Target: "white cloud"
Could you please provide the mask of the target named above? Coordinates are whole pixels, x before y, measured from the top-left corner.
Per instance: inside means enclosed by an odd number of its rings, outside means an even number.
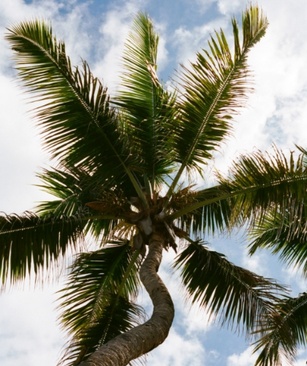
[[[147,356],[148,365],[155,366],[161,366],[162,363],[165,366],[187,366],[191,365],[196,366],[204,366],[206,361],[206,354],[202,344],[198,338],[193,336],[184,338],[173,329],[170,330],[170,334],[166,341],[161,345],[154,351]]]
[[[4,292],[0,298],[0,306],[2,310],[0,316],[0,341],[1,345],[0,352],[0,364],[7,366],[14,366],[18,365],[31,366],[43,364],[46,366],[54,366],[59,358],[60,352],[64,343],[64,337],[59,328],[55,327],[56,321],[55,305],[54,304],[55,297],[52,293],[57,289],[53,286],[48,289],[32,291],[33,290],[22,291],[14,290],[10,292]]]
[[[46,154],[42,150],[41,143],[34,125],[27,112],[29,108],[25,104],[25,99],[20,90],[13,79],[0,74],[0,119],[1,123],[0,128],[0,143],[1,149],[0,160],[1,178],[0,185],[2,194],[1,201],[1,210],[8,212],[19,212],[30,208],[34,206],[34,201],[38,200],[42,195],[37,188],[32,185],[37,182],[35,175],[39,169],[47,160]]]
[[[298,351],[298,359],[293,364],[293,366],[306,366],[307,360],[307,352],[305,348],[300,348]]]
[[[222,28],[225,30],[229,25],[229,19],[224,17],[218,17],[203,24],[190,28],[185,27],[187,26],[180,26],[176,28],[172,37],[170,37],[170,40],[177,49],[176,59],[175,64],[176,69],[178,64],[183,64],[188,65],[188,61],[194,61],[196,52],[200,51],[207,46],[207,42],[209,38],[213,31]]]
[[[252,353],[252,348],[247,348],[245,351],[240,354],[234,354],[228,357],[227,364],[227,366],[253,366],[257,357],[256,355]]]
[[[291,287],[293,290],[295,297],[298,293],[305,292],[306,292],[306,277],[303,273],[303,271],[299,269],[301,268],[296,268],[292,266],[288,266],[284,265],[282,269],[282,281],[284,281],[284,283],[291,283]]]
[[[299,360],[296,362],[294,362],[293,366],[306,366],[306,357],[303,359]]]
[[[219,11],[223,14],[226,14],[232,16],[237,12],[240,11],[246,7],[246,1],[244,0],[232,0],[231,2],[226,0],[217,0],[217,3]]]
[[[96,59],[93,68],[94,74],[101,78],[105,85],[109,88],[111,92],[115,91],[120,81],[120,73],[122,66],[122,58],[125,42],[128,34],[133,23],[133,19],[140,9],[140,1],[133,1],[131,2],[127,2],[122,6],[115,6],[113,7],[103,15],[102,23],[99,28],[99,39],[97,40]],[[166,41],[163,35],[165,30],[162,23],[154,23],[155,29],[159,34],[159,43],[158,58],[159,70],[162,70],[167,61],[167,56]]]
[[[106,86],[113,91],[115,90],[119,82],[119,78],[120,74],[122,53],[124,48],[124,43],[131,26],[133,17],[137,11],[134,5],[128,2],[123,7],[110,10],[105,15],[102,23],[99,28],[100,39],[98,43],[97,55],[97,59],[93,70],[95,74],[101,78]]]

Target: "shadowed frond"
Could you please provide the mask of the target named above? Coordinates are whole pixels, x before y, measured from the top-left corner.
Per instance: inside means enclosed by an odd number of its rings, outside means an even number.
[[[84,359],[95,351],[97,347],[131,328],[141,320],[143,312],[141,308],[133,303],[138,291],[139,280],[138,271],[140,264],[140,258],[138,250],[133,252],[128,242],[115,242],[97,251],[79,255],[72,268],[66,288],[61,291],[62,295],[60,299],[63,312],[61,320],[63,325],[72,336],[72,341],[61,361],[68,365],[72,365]]]
[[[232,23],[233,28],[234,48],[233,54],[231,51],[223,31],[217,32],[209,39],[209,49],[197,54],[197,59],[189,68],[185,68],[181,83],[183,88],[182,102],[177,105],[180,114],[181,124],[175,133],[176,138],[174,146],[177,152],[177,161],[181,166],[175,178],[169,191],[170,196],[186,168],[195,168],[199,170],[199,164],[203,164],[210,158],[221,142],[230,133],[232,115],[243,105],[246,99],[247,87],[247,78],[249,74],[247,63],[247,56],[249,51],[260,39],[265,33],[268,23],[266,18],[257,7],[251,7],[243,13],[242,22],[243,39],[240,40],[238,23],[234,19]]]
[[[259,321],[259,317],[272,311],[273,303],[276,299],[277,293],[286,289],[271,280],[267,279],[229,262],[224,255],[208,249],[199,241],[192,243],[181,253],[177,257],[175,263],[175,267],[182,270],[182,280],[193,303],[198,303],[212,313],[220,313],[222,321],[230,324],[242,322],[247,331],[252,331]]]
[[[49,215],[44,217],[39,217],[32,213],[26,212],[22,215],[0,215],[0,256],[1,260],[0,275],[2,284],[9,281],[13,282],[24,279],[28,275],[40,275],[41,271],[50,270],[57,267],[57,259],[63,259],[63,257],[69,249],[79,249],[79,241],[83,238],[82,231],[88,219],[81,216],[63,216],[61,217]]]
[[[285,173],[281,177],[282,184],[287,185],[287,190],[283,200],[276,199],[273,191],[270,196],[272,200],[271,205],[264,215],[258,215],[255,223],[250,230],[250,234],[252,241],[249,246],[251,255],[258,249],[263,248],[269,249],[274,254],[279,254],[280,258],[289,265],[300,266],[306,274],[307,273],[306,256],[307,231],[306,210],[306,192],[307,186],[306,177],[307,173],[305,155],[300,155],[296,162],[294,160],[292,152],[290,159],[283,164],[278,164],[284,167]],[[303,153],[305,151],[300,148]]]
[[[307,165],[307,150],[302,147],[298,145],[295,145],[298,150],[303,154],[303,160],[306,167]]]
[[[258,151],[249,155],[244,155],[235,163],[230,171],[230,179],[225,179],[220,176],[219,181],[226,191],[229,191],[234,200],[233,205],[233,220],[242,218],[245,220],[249,218],[258,220],[269,210],[286,213],[290,209],[291,205],[298,207],[306,194],[307,174],[307,169],[303,163],[302,154],[295,160],[293,151],[288,158],[280,151],[275,148],[275,153],[274,155]]]
[[[298,345],[306,346],[307,342],[307,293],[303,293],[295,298],[287,298],[277,303],[276,310],[267,316],[262,318],[260,324],[260,332],[262,335],[260,339],[256,342],[255,351],[260,353],[255,364],[257,366],[270,366],[274,365],[279,366],[284,366],[285,362],[289,365],[293,365],[294,357],[296,353]]]
[[[253,241],[249,244],[250,254],[261,248],[269,249],[274,254],[279,254],[280,258],[289,265],[299,266],[307,275],[307,232],[306,205],[305,204],[289,205],[288,211],[275,213],[276,212],[267,213],[260,223],[253,226],[250,231],[250,235]]]

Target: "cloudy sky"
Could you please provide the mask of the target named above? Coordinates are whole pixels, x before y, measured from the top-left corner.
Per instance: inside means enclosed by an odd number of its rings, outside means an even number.
[[[4,38],[6,28],[23,20],[30,20],[36,17],[51,21],[57,37],[64,40],[74,65],[86,58],[94,72],[113,92],[118,81],[120,58],[124,40],[134,15],[140,10],[148,12],[153,19],[160,36],[159,73],[164,82],[168,81],[180,64],[192,60],[196,51],[206,46],[206,40],[212,31],[221,27],[228,32],[231,16],[238,16],[250,1],[240,0],[151,0],[108,0],[35,0],[0,0],[0,211],[21,213],[34,207],[36,202],[45,197],[36,186],[35,172],[48,165],[48,157],[44,152],[27,103],[27,97],[16,81],[11,58],[12,54]],[[226,172],[230,161],[239,154],[258,149],[267,150],[275,143],[286,151],[293,150],[296,144],[306,147],[307,135],[307,41],[307,0],[257,0],[269,19],[270,25],[266,36],[255,48],[250,55],[249,62],[254,74],[254,92],[250,97],[246,107],[238,117],[233,137],[216,157],[215,166]],[[44,288],[28,286],[7,289],[0,296],[0,366],[55,366],[66,338],[57,325],[56,298],[55,292],[60,287],[60,283],[53,283]],[[147,358],[149,366],[218,366],[252,366],[254,358],[247,340],[227,330],[222,330],[213,322],[208,322],[206,315],[192,308],[181,299],[182,291],[175,275],[166,271],[169,253],[161,272],[168,283],[176,306],[177,315],[168,340]],[[290,283],[298,291],[305,291],[305,282],[300,275],[291,269],[280,266],[277,260],[262,252],[249,259],[245,254],[244,239],[240,234],[229,238],[216,238],[211,242],[214,249],[225,252],[236,264],[242,265],[265,276],[277,277],[284,283]],[[295,366],[305,365],[307,352],[300,350]]]

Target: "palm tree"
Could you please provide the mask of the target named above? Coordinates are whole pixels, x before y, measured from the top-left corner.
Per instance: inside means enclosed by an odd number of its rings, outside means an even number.
[[[307,175],[299,160],[295,166],[279,164],[280,152],[271,158],[259,152],[235,162],[230,178],[218,177],[215,185],[204,189],[188,180],[193,173],[204,179],[207,164],[231,130],[234,116],[245,100],[249,91],[247,57],[249,50],[264,36],[268,21],[257,7],[250,6],[242,15],[242,33],[236,19],[232,20],[234,48],[232,52],[223,31],[216,32],[209,40],[209,48],[197,54],[196,61],[183,69],[177,83],[170,91],[160,82],[157,73],[158,37],[148,16],[141,14],[137,16],[125,47],[121,88],[112,99],[105,87],[91,72],[87,62],[73,69],[63,43],[56,40],[50,26],[40,21],[23,22],[9,30],[7,37],[14,51],[20,78],[38,104],[35,110],[46,148],[56,165],[39,174],[42,188],[53,195],[55,199],[39,204],[35,212],[0,216],[1,283],[14,283],[30,275],[36,277],[54,269],[66,257],[75,254],[65,287],[61,293],[62,322],[72,337],[61,362],[68,365],[124,365],[149,352],[163,342],[167,336],[174,317],[174,305],[166,287],[157,274],[164,250],[171,248],[176,251],[178,240],[186,244],[173,262],[192,301],[212,313],[219,313],[223,322],[242,325],[248,334],[263,330],[262,341],[267,334],[265,319],[272,319],[278,305],[287,298],[281,294],[285,289],[277,283],[230,263],[223,254],[210,250],[204,241],[196,238],[200,229],[206,234],[228,231],[239,225],[252,225],[275,205],[284,210],[286,197],[304,192]],[[135,302],[142,282],[153,303],[153,315],[143,324],[144,312]],[[89,236],[95,239],[96,248],[85,252],[82,243]]]

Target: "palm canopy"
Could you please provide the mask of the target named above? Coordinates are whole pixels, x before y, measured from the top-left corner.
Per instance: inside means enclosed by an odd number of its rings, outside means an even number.
[[[73,69],[63,43],[56,40],[50,26],[40,21],[24,22],[10,29],[7,37],[14,51],[20,79],[31,92],[32,99],[40,104],[35,110],[46,148],[57,163],[56,167],[45,170],[40,175],[42,188],[54,195],[54,199],[40,204],[35,213],[4,215],[0,217],[0,246],[2,283],[23,279],[27,274],[39,274],[44,270],[49,270],[68,253],[80,251],[83,238],[91,233],[96,239],[99,245],[96,251],[79,254],[71,269],[67,284],[61,296],[63,307],[63,323],[74,337],[63,360],[69,364],[82,362],[99,346],[135,325],[142,310],[134,303],[138,291],[140,266],[151,236],[157,232],[164,237],[164,247],[176,247],[177,238],[185,238],[187,246],[177,257],[174,267],[182,271],[182,279],[193,302],[200,302],[203,307],[222,314],[223,320],[232,324],[242,322],[249,333],[262,323],[262,317],[273,315],[275,304],[285,300],[279,298],[278,293],[284,289],[275,283],[231,263],[221,254],[210,250],[201,242],[192,239],[200,228],[206,232],[224,231],[247,222],[253,224],[275,206],[282,212],[286,210],[287,197],[298,197],[298,192],[304,192],[307,175],[301,160],[288,164],[286,158],[279,151],[273,159],[259,152],[243,158],[234,165],[230,178],[218,177],[216,185],[205,189],[198,189],[183,183],[188,171],[197,171],[203,177],[203,168],[231,131],[234,113],[244,104],[249,88],[246,81],[249,72],[247,64],[248,51],[265,35],[267,20],[258,8],[251,6],[243,13],[241,29],[236,20],[232,21],[233,46],[232,51],[223,31],[216,32],[209,40],[208,49],[197,54],[196,61],[184,68],[179,78],[179,84],[170,91],[159,81],[157,70],[158,37],[149,18],[142,13],[137,16],[131,33],[126,44],[123,59],[122,85],[115,97],[110,96],[106,88],[91,72],[87,62]]]

